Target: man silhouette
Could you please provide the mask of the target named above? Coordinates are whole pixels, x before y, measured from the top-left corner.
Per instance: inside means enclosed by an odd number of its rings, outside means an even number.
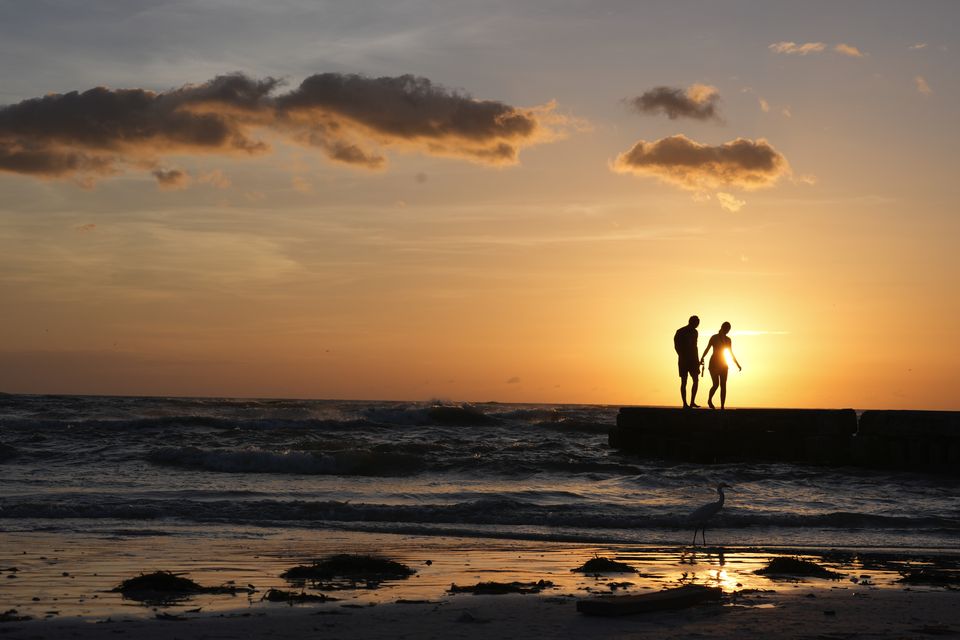
[[[697,328],[699,324],[699,318],[694,315],[690,317],[687,325],[677,330],[674,337],[674,344],[678,357],[678,368],[681,381],[680,390],[684,408],[698,408],[695,399],[697,393],[700,369],[698,346],[698,335]],[[692,386],[689,405],[686,398],[686,387],[688,374],[692,379]]]

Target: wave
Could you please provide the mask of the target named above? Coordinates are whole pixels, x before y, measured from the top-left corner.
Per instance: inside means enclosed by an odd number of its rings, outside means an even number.
[[[7,500],[0,502],[0,519],[98,519],[149,520],[173,518],[194,522],[209,522],[256,525],[268,525],[281,522],[301,523],[305,526],[326,523],[348,523],[484,525],[557,527],[569,529],[688,529],[686,514],[654,512],[640,509],[627,509],[611,504],[588,507],[582,504],[540,505],[509,498],[488,498],[451,504],[423,504],[409,505],[354,503],[334,500],[318,501],[238,500],[163,500],[139,499],[134,502],[115,498],[95,500],[86,496],[76,499],[19,501]],[[809,529],[940,531],[960,533],[960,519],[928,516],[916,518],[845,512],[833,512],[812,515],[725,513],[711,523],[711,529],[740,529],[762,527]]]
[[[558,408],[540,407],[524,408],[495,412],[491,412],[491,415],[501,419],[533,422],[536,423],[547,423],[558,422],[564,418],[563,414]]]
[[[195,447],[166,447],[153,450],[147,456],[148,461],[164,465],[209,471],[235,473],[270,473],[324,475],[385,476],[404,474],[417,471],[423,467],[423,459],[412,454],[377,451],[350,451],[327,453],[289,450],[280,452],[258,449],[203,449]]]
[[[509,412],[502,417],[495,413],[486,413],[479,407],[469,404],[452,405],[440,404],[428,405],[412,403],[383,406],[360,407],[349,415],[343,415],[337,418],[323,417],[288,417],[271,410],[272,415],[244,416],[237,406],[231,405],[228,415],[192,414],[188,413],[162,416],[103,418],[86,419],[82,418],[66,419],[59,416],[33,417],[7,417],[0,420],[2,426],[14,429],[53,430],[117,430],[130,429],[141,430],[179,428],[196,428],[242,430],[270,429],[275,430],[325,430],[367,428],[398,426],[494,426],[510,419]],[[546,417],[553,414],[547,410],[540,412],[531,412],[530,416]],[[528,420],[518,414],[517,421]]]
[[[5,461],[17,457],[19,454],[19,452],[14,446],[3,443],[0,443],[0,463]]]
[[[203,428],[213,430],[319,430],[354,429],[360,427],[376,427],[381,425],[365,420],[352,418],[343,420],[312,418],[240,418],[229,416],[190,415],[133,418],[73,420],[22,418],[7,418],[2,421],[3,426],[10,429],[31,430],[49,430],[54,432],[71,431],[109,432],[127,430],[132,430],[140,432],[155,429],[188,428]]]
[[[391,425],[414,426],[478,426],[499,424],[501,420],[495,415],[488,414],[474,405],[465,403],[460,405],[438,404],[427,405],[417,404],[399,404],[383,407],[369,407],[363,410],[362,414],[365,419],[374,423]]]

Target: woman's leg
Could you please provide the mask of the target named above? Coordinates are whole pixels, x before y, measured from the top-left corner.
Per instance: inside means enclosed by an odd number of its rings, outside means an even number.
[[[710,373],[712,381],[712,386],[709,392],[708,405],[711,409],[715,408],[715,407],[712,401],[714,395],[720,383],[719,376],[715,372],[711,370]]]
[[[725,408],[725,402],[727,386],[727,380],[728,370],[724,368],[719,374],[719,378],[721,401],[721,409]]]

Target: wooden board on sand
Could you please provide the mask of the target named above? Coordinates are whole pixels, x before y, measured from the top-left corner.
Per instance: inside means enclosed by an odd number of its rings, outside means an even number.
[[[667,589],[659,592],[634,595],[614,596],[602,596],[577,601],[577,611],[588,615],[615,616],[682,608],[708,601],[720,600],[723,590],[718,587],[709,587],[701,585],[686,585],[677,588]]]

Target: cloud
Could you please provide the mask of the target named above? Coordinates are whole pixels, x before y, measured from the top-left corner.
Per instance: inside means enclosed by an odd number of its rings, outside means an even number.
[[[909,50],[921,50],[927,48],[928,44],[924,42],[919,42],[921,43],[916,43],[908,47]]]
[[[927,81],[923,76],[917,75],[914,79],[915,84],[917,91],[926,96],[932,95],[933,91],[929,85]]]
[[[700,84],[694,84],[685,89],[661,86],[652,89],[637,97],[628,100],[629,104],[638,112],[644,114],[655,114],[662,113],[673,119],[684,117],[700,120],[714,119],[719,120],[718,108],[720,97],[718,90],[712,86]]]
[[[779,54],[807,56],[806,55],[823,53],[828,50],[828,44],[821,42],[809,42],[801,44],[790,41],[782,41],[768,45],[768,49]],[[838,43],[829,48],[836,53],[850,57],[861,58],[867,55],[856,47],[845,43]]]
[[[504,383],[509,384],[518,384],[521,382],[521,378],[517,376],[514,376],[510,378]]]
[[[158,185],[161,189],[172,190],[177,190],[186,188],[191,181],[190,175],[181,169],[174,169],[166,170],[158,168],[152,171],[152,175],[156,178]]]
[[[291,180],[291,186],[296,191],[303,194],[312,194],[314,190],[313,184],[308,180],[300,176],[294,176]]]
[[[731,212],[738,212],[746,203],[746,201],[738,199],[732,194],[724,192],[717,192],[717,198],[722,208]]]
[[[203,184],[207,184],[219,189],[225,189],[231,186],[232,182],[221,170],[213,170],[197,177],[197,182]]]
[[[269,145],[257,137],[265,131],[282,140],[314,148],[333,161],[376,170],[387,164],[383,149],[392,147],[437,156],[455,157],[489,165],[516,164],[521,148],[560,137],[569,121],[555,113],[555,103],[523,109],[497,101],[476,99],[412,75],[375,78],[334,73],[313,74],[292,91],[277,93],[281,83],[274,78],[254,79],[242,74],[222,75],[200,85],[188,85],[165,92],[97,87],[86,91],[50,95],[0,107],[0,171],[50,178],[71,177],[86,180],[115,174],[129,168],[152,171],[162,186],[180,185],[182,180],[159,167],[162,156],[214,154],[246,157],[270,152]]]
[[[860,51],[857,47],[843,43],[839,43],[833,47],[834,51],[846,56],[858,58],[864,57],[864,53]]]
[[[794,42],[784,41],[771,44],[768,48],[772,51],[776,53],[792,55],[808,55],[812,53],[820,53],[824,51],[827,45],[821,42],[810,42],[802,44],[798,44]]]
[[[770,110],[770,106],[768,102],[768,101],[763,98],[758,98],[760,107],[763,112],[769,112]]]
[[[618,156],[611,167],[615,172],[651,176],[686,189],[697,191],[721,188],[753,189],[771,186],[782,176],[790,173],[789,165],[785,157],[763,139],[752,140],[740,138],[715,146],[700,144],[682,135],[675,135],[651,142],[640,140],[632,148]]]
[[[734,330],[730,333],[735,336],[779,336],[790,335],[790,331],[772,330],[752,330],[748,329],[746,330]]]

